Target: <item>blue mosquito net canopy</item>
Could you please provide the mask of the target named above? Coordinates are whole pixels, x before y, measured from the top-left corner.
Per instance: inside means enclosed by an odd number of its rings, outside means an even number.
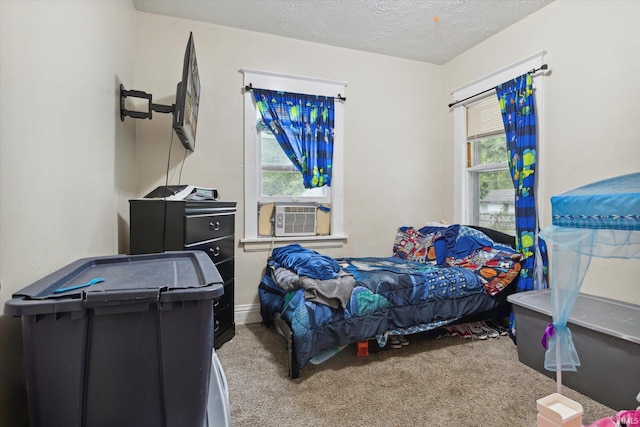
[[[553,319],[553,325],[547,328],[548,338],[547,350],[545,354],[545,369],[552,371],[575,371],[580,364],[567,324],[592,257],[640,259],[640,173],[633,173],[588,184],[551,197],[552,215],[552,225],[544,228],[540,235],[551,245],[551,308]]]

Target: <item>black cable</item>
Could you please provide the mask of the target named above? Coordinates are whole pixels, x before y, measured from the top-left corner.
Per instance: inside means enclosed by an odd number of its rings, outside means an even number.
[[[187,151],[186,147],[184,150],[184,155],[180,170],[179,175],[178,185],[182,184],[181,183],[181,177],[185,161],[186,161]]]
[[[165,186],[168,186],[169,172],[170,168],[171,148],[172,150],[173,137],[174,133],[173,130],[173,126],[171,129],[171,136],[169,149],[168,156],[167,166],[166,173]]]
[[[167,202],[166,195],[163,199],[163,219],[162,242],[162,252],[166,252],[166,248],[167,214]],[[173,127],[171,127],[171,135],[166,172],[165,187],[169,186],[168,185],[169,174],[171,153],[174,132],[173,131]]]

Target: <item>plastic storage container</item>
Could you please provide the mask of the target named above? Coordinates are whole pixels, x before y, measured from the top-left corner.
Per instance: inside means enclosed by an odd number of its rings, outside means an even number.
[[[230,411],[228,386],[223,368],[214,349],[212,356],[212,366],[211,370],[207,410],[207,424],[203,427],[231,427],[231,415]]]
[[[582,427],[583,406],[578,403],[558,393],[553,394],[537,400],[537,427]]]
[[[630,409],[638,406],[635,397],[640,389],[640,306],[590,295],[580,294],[576,302],[568,323],[581,364],[576,372],[562,371],[562,380],[563,384],[596,400],[616,410]],[[550,305],[551,289],[537,291],[530,291],[513,294],[508,297],[508,301],[512,303],[516,322],[516,332],[518,356],[520,361],[552,378],[557,374],[553,371],[549,371],[544,368],[545,349],[541,346],[541,339],[547,325],[552,322]]]
[[[213,300],[224,294],[223,282],[213,263],[204,252],[186,251],[155,254],[81,259],[19,291],[5,304],[5,313],[22,317],[25,369],[31,426],[204,426],[207,422],[207,408],[213,348]]]

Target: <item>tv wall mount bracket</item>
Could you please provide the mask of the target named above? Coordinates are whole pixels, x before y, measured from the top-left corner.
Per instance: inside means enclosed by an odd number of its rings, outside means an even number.
[[[138,119],[152,119],[152,113],[153,111],[161,113],[170,113],[175,114],[175,104],[167,105],[156,104],[152,102],[152,95],[143,91],[135,90],[125,90],[122,84],[120,86],[120,113],[121,121],[124,121],[125,117],[130,117]],[[138,98],[147,100],[147,111],[141,111],[127,110],[125,107],[125,98],[128,97]]]

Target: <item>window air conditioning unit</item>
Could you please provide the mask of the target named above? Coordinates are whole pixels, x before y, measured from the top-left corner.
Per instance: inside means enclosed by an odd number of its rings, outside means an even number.
[[[316,206],[292,205],[275,205],[275,236],[311,236],[316,235],[316,214],[317,210]]]

